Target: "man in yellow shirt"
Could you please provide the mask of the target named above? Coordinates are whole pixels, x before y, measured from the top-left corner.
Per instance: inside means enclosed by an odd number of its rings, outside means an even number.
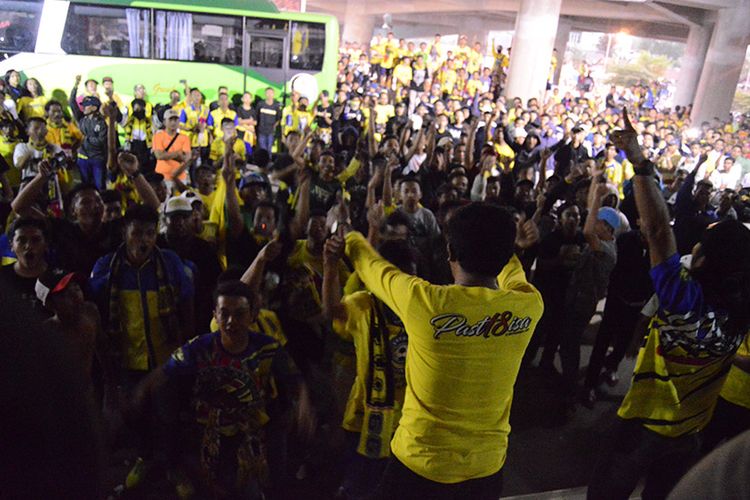
[[[624,116],[625,128],[611,133],[612,140],[634,166],[634,191],[642,233],[646,238],[652,267],[650,272],[659,304],[639,351],[631,385],[617,413],[618,419],[613,442],[595,468],[587,493],[589,499],[628,498],[645,475],[643,498],[665,498],[700,454],[701,433],[708,424],[735,354],[750,326],[747,304],[750,300],[750,231],[737,221],[723,221],[707,230],[693,249],[689,270],[682,265],[665,200],[655,180],[656,166],[644,156],[636,131],[625,109]]]
[[[409,342],[406,363],[406,393],[400,421],[391,443],[392,457],[379,488],[378,498],[403,498],[406,490],[412,498],[436,498],[448,488],[457,496],[472,493],[472,498],[498,498],[501,492],[502,470],[506,456],[513,388],[524,352],[543,310],[541,295],[527,281],[519,260],[514,254],[515,248],[526,248],[538,240],[538,231],[532,221],[524,223],[518,231],[512,215],[500,207],[476,202],[457,210],[447,225],[448,254],[455,285],[437,286],[403,272],[379,256],[360,233],[351,231],[348,221],[339,222],[346,240],[346,253],[367,289],[383,302],[403,321]],[[340,244],[341,238],[335,237],[331,240]]]

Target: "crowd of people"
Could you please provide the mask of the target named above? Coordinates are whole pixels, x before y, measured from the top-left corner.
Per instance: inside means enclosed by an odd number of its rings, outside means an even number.
[[[626,498],[645,477],[644,498],[664,498],[701,455],[750,427],[750,231],[742,224],[750,221],[750,120],[740,116],[693,125],[688,108],[660,108],[655,81],[628,88],[596,87],[585,67],[575,89],[560,89],[551,84],[544,98],[525,101],[502,94],[511,50],[491,46],[491,67],[481,45],[461,36],[456,47],[396,40],[391,32],[364,47],[348,43],[342,48],[335,96],[323,90],[315,101],[294,92],[281,104],[274,91],[234,96],[220,86],[216,102],[206,103],[202,91],[182,81],[165,102],[154,102],[138,84],[129,103],[118,96],[113,78],[75,80],[66,103],[48,98],[33,75],[10,70],[0,85],[4,98],[0,127],[2,288],[65,340],[73,367],[104,428],[108,450],[133,449],[132,468],[123,480],[126,491],[141,492],[165,478],[180,498],[288,498],[291,477],[303,478],[331,456],[339,498],[499,498],[514,384],[520,371],[533,368],[562,381],[566,403],[558,410],[561,424],[580,406],[594,407],[605,385],[618,384],[618,366],[628,352],[639,352],[631,386],[619,410],[617,434],[592,475],[589,498]],[[603,316],[583,381],[579,376],[582,336],[605,296]],[[550,62],[550,82],[558,62]]]

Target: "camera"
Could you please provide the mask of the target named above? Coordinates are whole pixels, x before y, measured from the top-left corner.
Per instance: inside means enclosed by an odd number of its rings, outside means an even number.
[[[54,155],[49,159],[50,168],[52,172],[57,172],[60,170],[66,170],[68,167],[68,158],[64,152],[60,151]]]

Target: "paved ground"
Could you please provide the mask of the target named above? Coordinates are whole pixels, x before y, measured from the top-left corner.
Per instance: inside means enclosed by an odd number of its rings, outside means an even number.
[[[618,406],[628,387],[635,360],[624,360],[619,371],[620,382],[615,388],[607,388],[609,396],[597,403],[592,410],[580,406],[568,422],[560,423],[561,393],[559,380],[534,368],[522,371],[517,382],[511,416],[512,429],[504,477],[504,497],[573,500],[585,498],[585,486],[598,455],[604,446]],[[332,470],[337,457],[319,457],[308,470],[307,479],[298,481],[290,479],[296,490],[292,498],[317,499],[331,499],[339,481]],[[128,468],[124,463],[129,452],[123,452],[112,458],[107,477],[108,486],[113,487],[123,481]],[[123,495],[123,498],[173,498],[171,487],[163,482],[158,482],[149,488],[152,492],[142,490]],[[596,317],[585,337],[582,352],[582,365],[587,364],[598,321]]]

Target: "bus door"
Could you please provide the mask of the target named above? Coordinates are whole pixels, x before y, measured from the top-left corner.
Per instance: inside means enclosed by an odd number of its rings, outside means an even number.
[[[245,47],[247,46],[245,62],[245,90],[250,92],[262,98],[264,89],[269,86],[283,92],[289,69],[288,62],[289,46],[288,37],[281,33],[255,32],[249,30],[246,34]]]

